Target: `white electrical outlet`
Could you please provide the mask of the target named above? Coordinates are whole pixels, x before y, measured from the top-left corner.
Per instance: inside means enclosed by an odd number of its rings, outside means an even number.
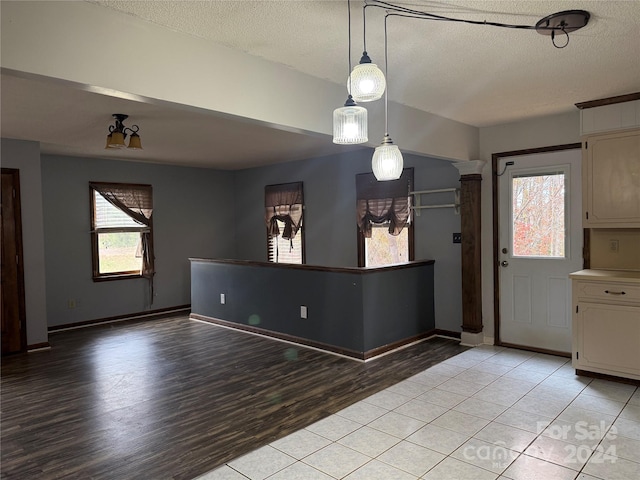
[[[224,305],[226,302],[226,297],[224,293],[221,293],[220,296],[220,303]]]
[[[300,308],[300,317],[303,319],[307,319],[307,307],[303,305]]]
[[[612,239],[610,240],[609,241],[609,248],[610,252],[617,253],[618,253],[619,249],[619,241],[616,239]]]

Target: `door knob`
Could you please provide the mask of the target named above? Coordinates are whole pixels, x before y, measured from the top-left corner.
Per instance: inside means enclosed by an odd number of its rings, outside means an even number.
[[[505,260],[505,261],[500,262],[500,265],[503,267],[507,267],[508,265],[508,261]]]

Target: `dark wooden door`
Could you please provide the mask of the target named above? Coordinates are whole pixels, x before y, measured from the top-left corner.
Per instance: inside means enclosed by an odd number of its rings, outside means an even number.
[[[23,271],[21,219],[19,181],[19,171],[14,169],[3,169],[1,173],[2,182],[1,187],[1,289],[0,295],[1,311],[1,351],[3,355],[26,350],[26,325],[24,291],[24,275]]]

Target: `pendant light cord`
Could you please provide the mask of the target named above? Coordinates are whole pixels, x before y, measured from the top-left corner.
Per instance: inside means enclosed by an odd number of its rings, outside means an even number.
[[[366,4],[366,1],[363,7],[363,52],[367,52],[366,45],[366,9],[369,5]]]
[[[556,48],[563,48],[567,46],[569,42],[569,33],[586,26],[590,17],[588,12],[580,10],[561,12],[548,16],[541,20],[535,25],[512,24],[483,20],[473,20],[460,18],[456,18],[435,14],[398,5],[382,0],[365,0],[363,8],[363,17],[367,7],[376,7],[384,10],[389,16],[391,14],[402,17],[436,21],[455,22],[467,24],[523,30],[534,30],[546,35],[551,35],[552,44]],[[583,20],[584,24],[567,24],[565,19],[568,14],[578,15],[579,19]],[[555,40],[556,32],[566,35],[566,41],[564,45],[558,45]],[[549,25],[549,18],[562,18],[561,24],[556,25]],[[366,52],[366,37],[364,41],[365,50]],[[365,23],[365,35],[366,33],[366,21]],[[575,19],[571,17],[571,22]]]
[[[380,0],[366,0],[364,5],[385,9],[385,11],[391,11],[398,12],[398,16],[404,16],[410,18],[420,18],[439,21],[456,22],[461,23],[517,29],[536,30],[536,26],[517,24],[508,24],[484,20],[480,21],[448,17],[405,7]]]
[[[351,15],[350,0],[348,0],[348,65],[349,71],[348,69],[349,75],[349,91],[352,91],[352,78],[351,72],[352,68],[351,57]]]
[[[384,21],[384,48],[385,70],[384,74],[386,81],[386,86],[384,95],[385,99],[385,137],[389,136],[388,135],[388,91],[389,87],[388,64],[388,58],[387,21],[389,14],[386,14]]]

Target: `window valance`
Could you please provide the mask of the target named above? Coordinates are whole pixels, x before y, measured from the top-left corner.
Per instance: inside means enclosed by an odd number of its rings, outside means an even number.
[[[271,238],[280,235],[280,230],[278,224],[278,220],[284,223],[284,228],[282,234],[282,238],[290,240],[294,238],[302,224],[303,218],[303,182],[295,182],[286,184],[270,185],[265,187],[265,218],[268,234]]]
[[[389,223],[389,233],[393,235],[399,235],[410,219],[410,193],[413,183],[413,168],[406,168],[399,179],[390,181],[379,182],[372,173],[356,174],[357,210],[357,223],[360,230],[366,238],[371,238],[373,224],[380,224]]]

